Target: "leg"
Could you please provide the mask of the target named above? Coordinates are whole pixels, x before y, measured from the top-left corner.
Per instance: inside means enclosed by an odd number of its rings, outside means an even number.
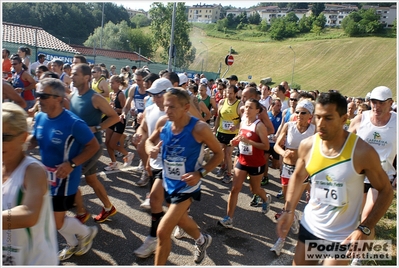
[[[180,203],[170,205],[169,208],[159,224],[157,232],[158,241],[155,258],[154,265],[165,265],[171,249],[171,235],[174,228],[179,222],[184,214],[187,213],[187,209],[191,204],[191,199],[188,199]],[[189,229],[191,227],[187,226],[185,227]]]
[[[238,198],[238,196],[242,188],[243,183],[247,175],[246,171],[235,168],[234,171],[232,186],[229,196],[228,201],[227,211],[227,215],[231,218],[233,217],[235,209],[237,204]]]
[[[86,210],[83,203],[83,198],[80,190],[79,187],[75,196],[75,200],[77,213],[78,215],[82,215],[86,213]]]
[[[295,251],[295,253],[292,265],[296,266],[299,265],[304,265],[308,266],[313,265],[318,265],[318,261],[316,260],[305,260],[306,253],[305,250],[306,250],[304,242],[298,241]]]
[[[265,170],[263,174],[263,176],[267,177],[268,175],[269,164],[269,160],[270,154],[266,153],[264,155],[266,162],[265,166]]]
[[[90,174],[92,175],[87,175],[85,176],[87,184],[92,187],[94,191],[97,196],[102,202],[103,203],[105,208],[109,208],[113,206],[112,205],[109,199],[104,186],[103,185],[98,179],[96,174]]]
[[[116,161],[115,153],[114,150],[114,146],[112,146],[112,141],[113,143],[112,137],[114,133],[114,131],[108,128],[106,130],[106,136],[105,143],[107,150],[109,156],[111,160],[111,162],[115,163]]]
[[[261,197],[264,202],[266,202],[266,193],[264,189],[260,187],[260,183],[262,179],[263,174],[258,174],[260,175],[250,175],[250,179],[249,183],[250,185],[250,189],[252,193],[257,195]]]

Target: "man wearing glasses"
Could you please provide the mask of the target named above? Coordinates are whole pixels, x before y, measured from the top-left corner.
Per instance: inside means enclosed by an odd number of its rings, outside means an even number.
[[[21,96],[25,101],[27,105],[24,109],[26,111],[31,108],[32,108],[35,102],[34,90],[36,86],[36,82],[30,74],[23,69],[22,64],[22,59],[18,56],[14,56],[11,58],[12,66],[15,71],[12,82],[13,86],[17,92],[21,94]]]
[[[66,211],[72,208],[75,202],[75,198],[80,181],[81,171],[81,165],[93,156],[100,147],[98,142],[85,122],[69,111],[63,108],[63,101],[65,94],[65,88],[63,84],[59,79],[51,78],[46,78],[41,81],[37,94],[40,100],[41,112],[37,114],[32,136],[30,138],[30,149],[35,148],[38,144],[40,151],[41,159],[48,172],[48,178],[50,186],[56,227],[59,233],[66,239],[67,245],[64,249],[59,252],[59,260],[65,260],[69,258],[73,255],[83,255],[91,248],[92,242],[98,231],[96,226],[88,227],[75,218],[66,216]]]

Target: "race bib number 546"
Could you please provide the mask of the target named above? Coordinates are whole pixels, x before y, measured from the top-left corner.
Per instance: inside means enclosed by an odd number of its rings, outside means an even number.
[[[181,176],[186,173],[185,171],[185,167],[184,162],[171,162],[164,160],[165,169],[166,177],[170,179],[177,180],[181,180]]]

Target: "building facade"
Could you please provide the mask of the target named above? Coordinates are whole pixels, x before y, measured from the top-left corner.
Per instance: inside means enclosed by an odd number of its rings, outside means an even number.
[[[219,3],[219,5],[213,4],[215,5],[210,5],[202,4],[202,6],[200,2],[200,4],[194,5],[193,6],[188,8],[188,22],[192,22],[211,23],[216,23],[221,17],[221,11],[222,7]]]

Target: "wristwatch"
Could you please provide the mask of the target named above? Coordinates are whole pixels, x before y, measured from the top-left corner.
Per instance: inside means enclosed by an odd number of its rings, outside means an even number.
[[[207,176],[207,171],[203,168],[199,168],[198,170],[202,178],[205,178],[206,174]]]
[[[95,126],[95,131],[98,132],[102,130],[100,129],[102,129],[100,125],[96,125],[98,126]]]
[[[69,162],[72,168],[75,168],[76,166],[76,164],[71,160],[69,160]]]
[[[363,233],[368,236],[370,235],[371,231],[368,227],[361,225],[360,224],[357,228]]]

